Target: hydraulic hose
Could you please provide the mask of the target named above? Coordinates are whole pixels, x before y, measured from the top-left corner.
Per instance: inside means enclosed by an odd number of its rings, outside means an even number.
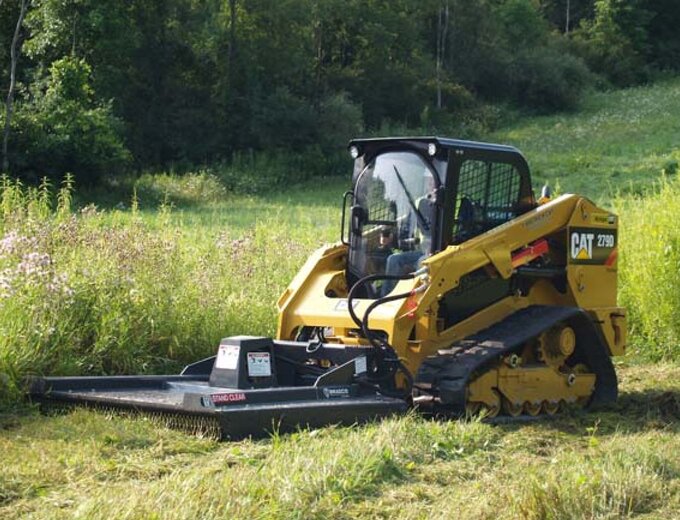
[[[357,281],[351,289],[348,295],[348,310],[352,319],[375,349],[378,359],[377,366],[388,366],[387,373],[381,377],[373,377],[373,380],[378,382],[376,389],[384,395],[391,397],[406,398],[410,397],[413,384],[413,376],[400,360],[393,347],[386,341],[376,336],[369,328],[369,318],[372,311],[380,305],[409,297],[413,291],[382,297],[371,303],[364,313],[363,319],[359,318],[354,311],[353,302],[358,289],[369,282],[381,280],[393,280],[397,281],[413,279],[420,273],[416,272],[403,275],[369,275]],[[407,388],[402,392],[393,392],[382,387],[379,383],[388,379],[393,379],[397,372],[402,372],[407,382]]]
[[[384,342],[381,342],[369,328],[369,316],[374,309],[380,305],[394,301],[407,298],[411,295],[411,291],[408,292],[384,297],[377,300],[370,304],[366,310],[360,324],[361,329],[364,335],[371,343],[374,347],[379,348],[383,347]]]
[[[365,333],[363,329],[362,320],[355,314],[353,306],[353,301],[359,288],[370,282],[382,280],[388,280],[401,281],[415,278],[416,274],[414,273],[403,275],[393,275],[381,274],[371,275],[361,278],[353,285],[348,294],[348,310],[351,317],[354,322],[361,331]],[[394,298],[397,299],[408,297],[411,293],[402,293],[406,295],[395,295],[401,298]],[[385,298],[384,297],[377,300],[375,303],[379,302]]]

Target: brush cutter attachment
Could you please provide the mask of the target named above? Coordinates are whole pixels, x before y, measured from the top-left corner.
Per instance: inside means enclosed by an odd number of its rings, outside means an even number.
[[[51,377],[34,379],[31,385],[30,396],[44,408],[58,409],[79,406],[124,412],[137,412],[161,418],[170,426],[232,440],[253,436],[261,436],[274,431],[289,431],[302,427],[316,427],[333,424],[353,424],[387,416],[407,410],[406,400],[383,395],[373,386],[365,383],[365,374],[373,361],[374,349],[329,344],[275,341],[269,338],[238,336],[222,340],[217,355],[187,366],[180,375],[153,376],[75,377]]]

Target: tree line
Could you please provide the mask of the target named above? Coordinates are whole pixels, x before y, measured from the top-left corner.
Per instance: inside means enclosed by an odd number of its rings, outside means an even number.
[[[7,96],[0,117],[3,132],[2,171],[31,180],[45,175],[57,178],[70,171],[83,183],[96,183],[105,176],[148,168],[182,168],[228,160],[243,153],[303,154],[319,169],[332,167],[331,159],[353,134],[386,133],[412,129],[443,132],[469,137],[495,123],[503,106],[533,111],[565,110],[576,107],[585,89],[637,84],[680,66],[680,4],[671,0],[0,0],[0,86]]]

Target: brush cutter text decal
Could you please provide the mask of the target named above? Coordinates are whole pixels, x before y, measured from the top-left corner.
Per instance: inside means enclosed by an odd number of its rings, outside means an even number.
[[[235,392],[231,393],[226,393],[212,394],[211,397],[212,400],[215,405],[224,404],[228,404],[238,402],[246,401],[246,394],[242,392]]]
[[[615,250],[617,245],[617,229],[583,228],[570,228],[569,233],[569,253],[570,263],[575,264],[584,264],[599,265],[606,264]]]
[[[220,344],[215,363],[215,368],[234,370],[237,368],[239,359],[240,347],[233,345],[221,345]]]
[[[324,387],[322,391],[325,398],[329,399],[344,398],[350,398],[350,392],[349,388],[345,387]]]

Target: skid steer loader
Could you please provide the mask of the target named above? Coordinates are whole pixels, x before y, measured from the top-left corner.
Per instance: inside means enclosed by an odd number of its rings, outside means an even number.
[[[434,137],[357,139],[348,145],[354,164],[351,187],[343,198],[340,242],[314,251],[279,299],[277,338],[239,336],[222,339],[215,356],[196,362],[175,376],[46,377],[32,380],[31,398],[49,407],[89,406],[158,414],[171,420],[171,425],[207,430],[225,438],[236,439],[269,431],[364,421],[406,411],[410,407],[442,414],[528,415],[555,414],[566,402],[589,407],[611,402],[617,398],[617,380],[610,356],[624,354],[626,342],[626,312],[616,305],[618,218],[578,195],[534,198],[527,162],[517,149],[507,146]]]

